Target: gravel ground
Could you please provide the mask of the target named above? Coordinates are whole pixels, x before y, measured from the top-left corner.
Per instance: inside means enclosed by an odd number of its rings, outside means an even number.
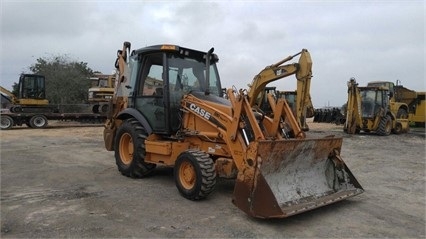
[[[284,237],[383,238],[425,238],[425,171],[425,129],[413,129],[410,133],[385,137],[370,135],[344,135],[341,126],[322,123],[310,123],[309,137],[320,137],[331,134],[344,138],[341,156],[365,190],[363,194],[337,203],[285,219],[265,220],[250,218],[231,203],[234,184],[232,180],[219,180],[215,192],[205,200],[195,202],[187,200],[180,196],[175,186],[171,169],[159,167],[152,176],[142,179],[132,179],[122,176],[116,168],[113,153],[103,148],[102,127],[62,125],[52,122],[48,128],[41,130],[22,127],[0,132],[1,148],[1,238],[61,238],[65,237],[82,238],[112,238],[135,237],[139,238],[198,237],[220,238],[243,237],[280,238]]]

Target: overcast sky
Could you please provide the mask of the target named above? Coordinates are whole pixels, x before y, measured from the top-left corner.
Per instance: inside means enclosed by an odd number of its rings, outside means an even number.
[[[346,82],[353,76],[362,85],[375,80],[395,81],[400,80],[405,87],[419,91],[425,91],[425,4],[423,0],[391,1],[339,1],[335,0],[323,1],[167,1],[51,1],[17,1],[1,0],[1,85],[9,89],[23,71],[29,73],[29,66],[35,63],[37,58],[65,55],[76,61],[87,62],[90,68],[105,73],[112,73],[117,50],[122,48],[123,41],[130,41],[133,49],[156,44],[169,43],[206,51],[213,46],[220,59],[219,68],[223,86],[228,87],[246,88],[256,74],[266,67],[305,48],[310,52],[313,62],[313,77],[311,87],[311,95],[315,107],[340,106],[345,103],[347,95]],[[292,76],[273,83],[279,90],[295,90],[296,78]]]

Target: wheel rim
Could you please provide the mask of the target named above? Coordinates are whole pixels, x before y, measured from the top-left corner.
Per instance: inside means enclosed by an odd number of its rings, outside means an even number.
[[[45,119],[41,117],[38,117],[34,119],[34,125],[37,127],[42,127],[44,126],[46,121],[45,120]]]
[[[194,166],[189,162],[187,161],[183,161],[185,162],[182,162],[180,167],[179,170],[179,179],[183,187],[188,190],[193,188],[195,184],[196,180],[196,175]]]
[[[121,136],[119,145],[120,149],[120,157],[122,162],[127,165],[130,164],[133,159],[133,155],[134,149],[133,141],[131,136],[129,133],[125,133]]]

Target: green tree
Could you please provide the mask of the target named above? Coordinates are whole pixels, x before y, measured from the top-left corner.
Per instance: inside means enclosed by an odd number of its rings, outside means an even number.
[[[56,56],[48,58],[38,58],[35,64],[31,65],[30,70],[35,74],[45,75],[46,79],[46,98],[53,104],[72,104],[87,103],[88,91],[91,84],[88,78],[93,74],[93,70],[89,68],[85,62],[78,62],[69,58],[68,56],[64,55]]]
[[[12,94],[16,96],[18,96],[19,88],[19,84],[15,82],[14,82],[12,86]]]

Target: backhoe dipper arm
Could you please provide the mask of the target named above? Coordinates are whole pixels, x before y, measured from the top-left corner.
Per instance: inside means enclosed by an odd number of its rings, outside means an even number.
[[[346,128],[348,134],[355,134],[358,125],[360,125],[362,120],[361,117],[361,102],[360,93],[358,87],[358,85],[353,77],[348,82],[348,95],[347,108],[346,117],[345,130]]]
[[[104,136],[105,148],[110,151],[114,150],[113,144],[117,127],[120,123],[120,121],[116,121],[117,116],[123,109],[127,108],[127,95],[123,94],[122,83],[126,82],[126,79],[128,75],[127,57],[130,50],[131,44],[128,42],[123,42],[123,50],[118,50],[117,55],[117,59],[115,65],[118,71],[118,75],[116,83],[114,90],[113,98],[109,101],[109,110],[106,122],[105,123]]]
[[[125,71],[127,60],[128,51],[130,51],[131,44],[129,43],[131,42],[124,42],[123,45],[123,49],[117,51],[117,61],[116,59],[115,67],[117,68],[119,76],[119,83],[124,82],[125,80]]]
[[[250,106],[254,106],[258,103],[259,97],[264,91],[267,84],[285,77],[295,74],[297,79],[296,102],[296,119],[300,127],[306,128],[305,115],[306,117],[306,108],[312,105],[310,97],[310,86],[312,74],[312,62],[310,54],[306,49],[302,49],[302,51],[292,56],[290,56],[282,60],[277,63],[267,67],[255,76],[251,85],[249,85],[248,95]],[[300,56],[298,63],[283,65],[282,64],[291,60],[300,54]]]
[[[302,51],[292,56],[288,56],[288,57],[272,65],[268,66],[263,70],[255,76],[252,82],[249,86],[248,92],[249,102],[251,106],[254,106],[260,93],[264,91],[266,85],[272,82],[291,75],[296,74],[296,78],[301,80],[305,79],[309,72],[309,78],[310,80],[312,61],[309,53],[305,48]],[[291,60],[298,55],[301,55],[298,63],[294,63],[285,65],[282,64]],[[298,84],[298,88],[302,86]]]

